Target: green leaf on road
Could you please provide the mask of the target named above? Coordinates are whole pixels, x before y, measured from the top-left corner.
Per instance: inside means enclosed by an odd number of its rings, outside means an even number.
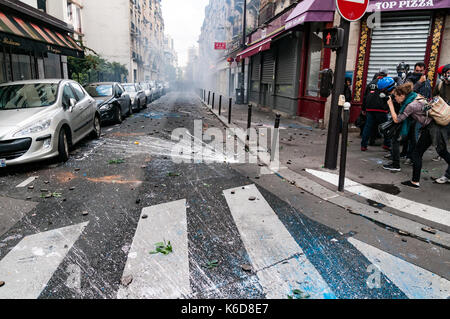
[[[167,255],[173,252],[173,248],[170,241],[166,244],[165,240],[164,242],[160,242],[155,244],[155,251],[150,252],[151,255],[158,254],[160,253],[164,255]]]
[[[126,162],[122,159],[114,159],[116,160],[111,160],[109,161],[109,165],[118,164],[122,164]]]

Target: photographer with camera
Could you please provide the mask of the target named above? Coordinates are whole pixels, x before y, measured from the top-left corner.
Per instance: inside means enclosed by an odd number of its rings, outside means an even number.
[[[446,128],[436,123],[433,117],[428,116],[427,112],[424,110],[425,106],[423,97],[414,92],[412,83],[405,83],[404,85],[397,87],[394,91],[395,100],[402,105],[398,116],[392,98],[389,98],[388,103],[394,123],[402,123],[402,135],[405,135],[408,130],[409,118],[412,118],[422,125],[422,133],[415,149],[412,155],[413,161],[413,176],[412,181],[402,182],[403,185],[416,189],[420,189],[420,180],[423,162],[423,156],[430,146],[434,145],[439,155],[447,162],[448,166],[447,170],[444,176],[435,181],[440,184],[444,184],[450,182],[450,153],[448,152],[446,143],[447,137]]]
[[[376,129],[381,124],[387,121],[388,108],[387,101],[380,97],[380,92],[378,89],[378,82],[388,76],[388,70],[383,68],[380,71],[371,83],[367,87],[362,107],[363,115],[367,116],[366,123],[362,134],[361,151],[364,152],[368,150],[369,139],[374,141],[378,132]],[[386,150],[390,150],[391,140],[385,137],[383,147]]]

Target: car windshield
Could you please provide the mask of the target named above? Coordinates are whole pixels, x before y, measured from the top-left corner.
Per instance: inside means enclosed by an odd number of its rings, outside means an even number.
[[[123,85],[124,88],[126,92],[136,92],[136,87],[133,85]]]
[[[58,88],[58,83],[34,83],[32,84],[15,84],[3,86],[0,87],[0,110],[6,110],[28,108],[46,107],[56,103]]]
[[[92,85],[86,87],[87,92],[93,97],[108,97],[113,95],[113,89],[112,85]]]

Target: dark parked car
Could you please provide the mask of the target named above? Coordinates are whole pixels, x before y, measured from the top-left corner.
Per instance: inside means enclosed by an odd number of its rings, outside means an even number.
[[[95,83],[89,84],[84,87],[91,97],[93,97],[96,101],[98,110],[101,115],[101,119],[102,123],[109,122],[122,123],[124,117],[132,114],[131,97],[127,94],[126,94],[124,89],[119,83],[111,82],[105,82],[103,83]]]
[[[133,111],[139,112],[140,111],[147,106],[146,101],[147,103],[147,98],[144,89],[140,87],[140,85],[136,83],[124,83],[122,85],[126,92],[130,97],[131,98],[132,106]]]

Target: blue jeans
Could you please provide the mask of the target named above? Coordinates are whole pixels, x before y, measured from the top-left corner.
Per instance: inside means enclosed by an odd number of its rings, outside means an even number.
[[[376,128],[377,129],[380,124],[385,123],[388,119],[387,113],[379,112],[367,112],[367,118],[366,125],[365,125],[362,137],[361,147],[366,148],[368,147],[368,143],[371,136],[374,128]],[[391,145],[391,140],[388,138],[384,138],[384,145],[390,147]]]

